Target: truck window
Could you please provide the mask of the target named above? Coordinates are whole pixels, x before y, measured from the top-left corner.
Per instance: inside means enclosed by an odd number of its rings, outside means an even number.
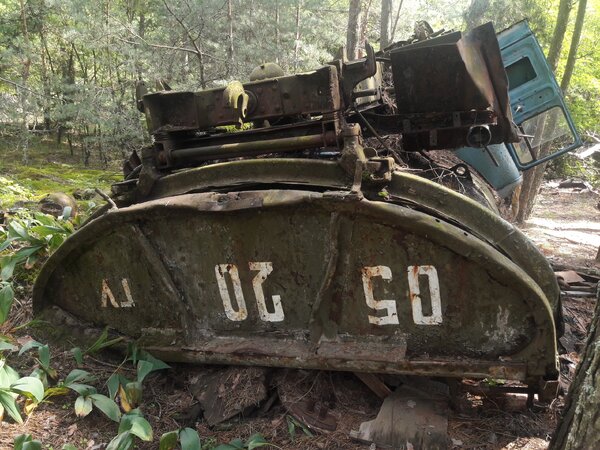
[[[527,57],[523,57],[505,68],[509,82],[509,89],[514,89],[536,78],[537,75],[533,66],[529,58]]]
[[[532,155],[537,157],[540,146],[549,146],[549,150],[545,153],[551,153],[574,144],[574,137],[571,131],[563,110],[559,107],[554,107],[538,115],[524,121],[520,126],[520,128],[524,136],[519,143],[514,145],[521,163],[526,163],[533,160]]]

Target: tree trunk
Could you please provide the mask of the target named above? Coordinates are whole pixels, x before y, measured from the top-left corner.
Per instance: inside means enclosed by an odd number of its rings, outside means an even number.
[[[299,59],[300,37],[300,16],[301,6],[302,0],[297,0],[296,9],[296,33],[295,37],[294,58],[294,72],[298,72]]]
[[[228,32],[228,42],[227,53],[228,59],[226,76],[228,79],[231,75],[234,62],[234,46],[233,25],[233,21],[232,0],[227,0],[227,10]]]
[[[523,173],[523,181],[520,194],[518,198],[518,212],[516,218],[516,223],[524,223],[529,217],[533,209],[534,203],[543,180],[543,176],[547,164],[543,163]],[[568,22],[571,7],[570,0],[560,0],[558,15],[550,47],[547,58],[548,63],[553,71],[555,70],[557,65]],[[550,150],[550,145],[539,147],[537,159],[547,155]]]
[[[587,0],[579,0],[579,4],[575,24],[574,30],[571,42],[563,77],[561,81],[561,90],[566,93],[571,79],[576,60],[576,56],[583,28],[584,21],[587,3]]]
[[[600,301],[598,299],[582,360],[577,369],[574,380],[569,389],[564,412],[557,429],[550,443],[549,450],[563,450],[600,449]]]
[[[547,57],[548,63],[553,71],[556,69],[558,62],[568,23],[571,7],[571,0],[560,0],[557,20]]]
[[[372,0],[367,0],[366,5],[363,9],[363,13],[361,17],[360,26],[360,30],[358,46],[358,56],[360,57],[364,56],[363,51],[365,47],[365,43],[367,39],[368,25],[371,3],[372,5]]]
[[[391,18],[392,0],[382,0],[381,3],[380,28],[380,49],[382,50],[390,44],[390,26]]]
[[[397,11],[395,15],[394,21],[391,32],[390,38],[391,42],[394,42],[395,38],[395,34],[397,29],[397,25],[399,20],[400,13],[403,5],[403,0],[400,0],[400,2]]]
[[[358,58],[359,50],[360,26],[361,22],[360,18],[361,14],[361,0],[350,0],[347,33],[347,42],[346,46],[347,52],[347,58],[350,60],[354,60]]]
[[[28,109],[28,94],[27,90],[22,88],[19,94],[23,118],[21,142],[22,152],[22,159],[24,164],[28,164],[29,140]],[[24,55],[30,55],[30,43],[27,20],[25,5],[24,1],[20,0],[20,10],[22,29],[25,45],[25,50]],[[26,87],[30,76],[31,60],[28,56],[26,56],[23,61],[23,66],[21,70],[21,78],[22,86]]]
[[[275,61],[278,65],[279,63],[279,57],[281,45],[280,30],[280,8],[279,1],[277,0],[275,4],[275,32],[276,40],[275,38],[276,48],[276,52]]]

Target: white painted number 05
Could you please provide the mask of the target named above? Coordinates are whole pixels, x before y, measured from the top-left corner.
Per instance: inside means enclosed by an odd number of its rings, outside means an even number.
[[[410,266],[407,269],[409,296],[411,301],[413,321],[418,325],[438,325],[442,323],[442,313],[438,275],[434,266],[428,265]],[[379,277],[388,282],[392,280],[392,273],[390,268],[386,266],[362,267],[362,280],[366,303],[371,309],[378,311],[385,311],[385,315],[380,316],[368,315],[369,323],[381,326],[399,324],[396,299],[375,300],[373,292],[373,278]],[[420,276],[424,276],[428,279],[431,309],[431,315],[423,316],[423,303],[420,286]]]
[[[228,319],[232,321],[242,321],[247,318],[248,312],[239,275],[238,267],[233,264],[217,264],[215,267],[215,273],[220,294],[224,307],[225,313]],[[271,322],[280,322],[284,320],[284,313],[280,295],[272,295],[272,300],[274,309],[273,313],[268,311],[262,285],[269,275],[273,270],[273,266],[272,262],[249,262],[248,264],[250,271],[258,271],[252,281],[252,285],[260,318],[264,321]],[[237,308],[234,308],[232,298],[226,281],[225,274],[229,274],[233,288],[233,294]]]

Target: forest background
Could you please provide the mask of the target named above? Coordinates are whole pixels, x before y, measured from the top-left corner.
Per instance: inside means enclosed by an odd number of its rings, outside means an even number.
[[[352,31],[358,36],[358,45],[366,39],[377,48],[383,43],[410,38],[416,20],[427,20],[433,28],[466,30],[491,20],[497,31],[526,18],[547,54],[561,19],[566,28],[558,47],[554,44],[556,74],[560,82],[572,55],[565,98],[584,139],[594,143],[600,133],[600,0],[331,0],[102,0],[0,0],[0,138],[27,164],[35,147],[37,136],[50,137],[84,165],[109,166],[111,161],[120,160],[149,140],[143,117],[135,108],[135,82],[143,78],[150,87],[168,85],[177,90],[215,87],[234,79],[244,81],[255,66],[268,61],[277,62],[287,74],[313,69],[333,59]],[[580,38],[573,39],[578,10],[585,12]]]
[[[287,74],[311,70],[336,57],[341,46],[347,44],[355,55],[366,39],[377,49],[393,41],[408,39],[413,34],[415,21],[427,20],[434,30],[447,29],[467,30],[491,20],[498,31],[527,18],[557,75],[574,119],[586,144],[600,143],[600,0],[387,0],[0,0],[0,210],[35,205],[45,192],[107,189],[110,183],[121,179],[116,170],[124,158],[150,141],[143,115],[135,108],[135,88],[137,80],[145,80],[150,88],[199,89],[221,86],[232,80],[246,81],[252,69],[263,62],[277,62]],[[31,283],[39,266],[35,261],[46,257],[74,230],[69,217],[53,218],[24,210],[11,218],[11,228],[0,226],[0,338],[6,330],[16,330],[31,317]],[[561,175],[585,175],[597,186],[600,182],[598,161],[588,163],[571,156],[553,164],[552,171]],[[36,433],[45,417],[42,412],[21,427],[14,397],[0,397],[2,408],[12,407],[15,426],[0,432],[0,446],[12,441],[17,432]],[[66,437],[47,431],[42,432],[53,444],[77,437],[88,439],[95,428],[83,429]],[[38,369],[50,373],[48,345],[40,343]],[[77,415],[89,414],[92,404],[78,401],[75,405]],[[4,352],[11,351],[12,345],[0,348],[0,364],[6,368]],[[109,440],[115,433],[106,427],[102,439]],[[78,206],[92,210],[93,201]],[[158,433],[163,420],[152,423]],[[38,399],[46,398],[48,385]],[[10,309],[14,298],[18,308]],[[148,404],[148,418],[154,413]],[[67,376],[60,385],[66,389]]]

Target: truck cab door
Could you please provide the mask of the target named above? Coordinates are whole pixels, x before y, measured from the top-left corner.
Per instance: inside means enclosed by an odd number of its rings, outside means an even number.
[[[522,136],[519,143],[506,145],[517,167],[521,170],[526,170],[581,146],[581,140],[566,106],[559,86],[549,66],[539,45],[526,21],[522,21],[498,34],[498,40],[509,84],[509,95],[513,118],[520,130]],[[546,156],[538,156],[543,148]]]

